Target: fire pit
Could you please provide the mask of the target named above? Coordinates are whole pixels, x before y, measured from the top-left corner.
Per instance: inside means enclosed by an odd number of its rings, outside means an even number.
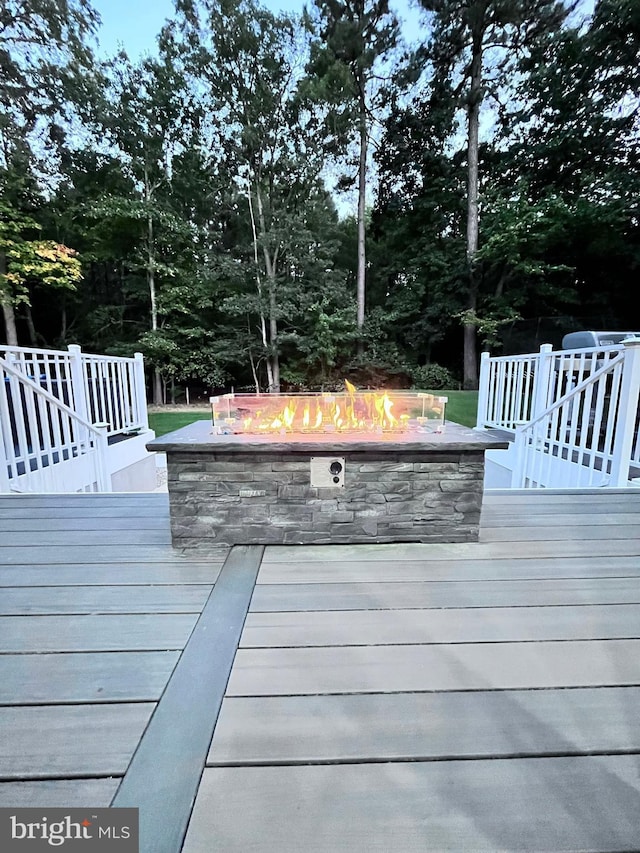
[[[267,544],[476,541],[482,500],[485,448],[507,445],[485,434],[445,421],[446,398],[420,392],[358,391],[347,382],[344,391],[328,394],[255,395],[231,394],[211,398],[212,422],[200,421],[149,443],[148,450],[166,452],[173,541],[175,545],[220,544]]]

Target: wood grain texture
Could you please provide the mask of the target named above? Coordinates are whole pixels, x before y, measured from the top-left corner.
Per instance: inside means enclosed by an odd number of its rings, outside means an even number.
[[[532,555],[532,543],[524,538],[520,541],[434,544],[405,543],[372,545],[346,545],[268,546],[264,564],[290,562],[371,561],[384,561],[391,562],[407,560],[437,561],[528,558]],[[584,541],[576,532],[576,538],[563,541],[537,542],[534,547],[536,556],[540,558],[610,556],[640,556],[640,528],[635,536],[613,541],[604,540]]]
[[[518,689],[559,687],[640,685],[640,640],[545,642],[533,643],[463,644],[444,646],[378,646],[270,649],[242,649],[238,651],[227,690],[229,696],[303,695],[328,693],[399,692],[446,690]]]
[[[637,805],[640,794],[636,756],[595,757],[291,767],[206,768],[183,853],[210,853],[213,844],[226,853],[245,853],[250,850],[284,853],[346,851],[352,853],[434,851],[616,851],[640,849],[640,822],[637,818]]]
[[[59,777],[64,778],[102,776],[123,776],[155,706],[151,703],[117,704],[11,707],[0,708],[0,731],[11,732],[11,737],[0,739],[0,779],[31,779]],[[45,738],[37,733],[47,733]]]
[[[138,613],[142,614],[175,613],[200,613],[211,590],[211,584],[173,584],[161,586],[152,585],[92,586],[69,586],[5,588],[0,597],[0,615],[13,615],[110,614],[120,613],[125,614]]]
[[[119,784],[119,777],[110,778],[42,781],[20,781],[0,783],[0,806],[11,808],[31,808],[108,807]]]
[[[429,643],[441,644],[458,643],[493,643],[549,640],[616,639],[640,639],[640,605],[624,604],[581,607],[474,608],[443,610],[395,610],[315,611],[303,613],[249,613],[240,643],[240,648],[319,646],[364,646]]]
[[[0,705],[75,703],[155,701],[159,698],[178,659],[179,652],[144,652],[6,655],[0,655]]]
[[[130,585],[151,584],[155,585],[212,584],[218,575],[223,562],[210,562],[209,560],[189,561],[177,558],[172,562],[158,563],[134,562],[56,565],[32,565],[0,566],[0,587],[20,587],[49,586],[53,584],[59,587],[68,585],[75,586],[85,585],[103,587],[113,585]]]
[[[136,615],[120,615],[0,617],[0,632],[3,653],[83,651],[129,651],[182,649],[186,643],[197,618],[194,614],[140,614]]]
[[[251,613],[263,612],[330,610],[334,611],[368,609],[485,607],[506,607],[543,605],[610,604],[640,603],[640,575],[633,578],[588,578],[550,579],[545,582],[525,580],[475,581],[468,583],[461,581],[438,581],[369,583],[318,583],[262,584],[257,586],[252,599]]]
[[[614,556],[559,558],[540,558],[533,553],[539,548],[529,545],[529,557],[516,559],[486,559],[482,558],[445,560],[393,559],[390,554],[388,560],[331,560],[306,562],[303,553],[288,561],[263,564],[257,584],[279,584],[349,582],[433,581],[526,580],[549,580],[563,578],[640,577],[640,558]]]
[[[596,689],[434,693],[285,697],[229,698],[224,701],[208,761],[209,765],[336,762],[341,761],[383,761],[580,753],[636,750],[640,742],[640,688],[631,687],[606,690]]]

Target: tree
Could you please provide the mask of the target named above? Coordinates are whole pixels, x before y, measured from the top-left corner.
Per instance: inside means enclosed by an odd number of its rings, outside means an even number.
[[[327,105],[325,132],[334,153],[355,134],[358,149],[357,164],[358,205],[357,210],[357,328],[362,333],[365,320],[366,280],[366,199],[368,155],[373,123],[389,100],[387,84],[389,61],[398,41],[399,24],[389,9],[388,0],[314,0],[316,15],[313,24],[316,36],[312,44],[308,72],[315,84],[315,95]],[[359,342],[359,353],[363,351],[362,336]],[[351,183],[347,178],[343,185]]]
[[[15,316],[15,306],[21,304],[30,307],[29,284],[38,284],[53,288],[73,289],[82,276],[81,267],[75,252],[64,245],[51,241],[34,239],[41,228],[33,219],[23,216],[7,203],[0,201],[0,298],[4,314],[7,342],[8,346],[18,346],[18,339]],[[32,328],[31,334],[33,346],[35,335]]]
[[[236,244],[230,253],[242,264],[230,281],[232,292],[221,304],[234,317],[257,315],[261,356],[266,366],[268,390],[280,390],[280,354],[279,323],[287,313],[284,307],[302,233],[313,243],[305,224],[305,203],[311,202],[319,190],[319,176],[324,164],[317,142],[313,112],[298,98],[298,83],[301,76],[305,46],[299,23],[285,15],[276,16],[251,0],[234,3],[212,0],[196,4],[190,0],[179,0],[177,21],[165,30],[163,39],[183,62],[194,90],[199,93],[202,112],[206,116],[201,137],[205,156],[221,165],[230,182],[225,214],[235,231]],[[255,292],[247,294],[239,283],[242,271],[250,270]],[[225,252],[224,237],[217,248]]]
[[[87,0],[5,0],[0,11],[0,183],[5,201],[2,213],[4,249],[0,245],[0,296],[8,341],[13,344],[17,339],[14,311],[15,299],[24,300],[23,279],[17,269],[21,262],[15,254],[21,244],[26,252],[29,241],[22,241],[20,235],[25,228],[33,228],[34,224],[15,203],[6,203],[5,185],[19,182],[23,175],[29,177],[34,170],[46,175],[50,158],[55,157],[64,138],[63,121],[70,105],[66,95],[75,86],[91,63],[91,55],[85,41],[94,31],[99,19]],[[11,242],[12,259],[8,259],[6,240]]]
[[[171,185],[174,161],[188,141],[190,124],[196,119],[182,77],[166,54],[159,59],[145,58],[137,66],[131,63],[125,53],[120,53],[105,68],[106,91],[96,111],[95,124],[119,153],[125,169],[133,180],[133,193],[125,196],[113,195],[92,206],[91,215],[95,218],[127,221],[138,237],[137,266],[144,270],[149,298],[150,329],[153,335],[159,331],[162,308],[158,290],[160,281],[169,282],[179,274],[174,244],[192,236],[192,223],[176,212],[171,202]],[[160,403],[163,397],[160,371],[156,365],[153,387],[154,402]]]
[[[479,284],[477,272],[477,255],[479,244],[479,141],[481,106],[488,93],[499,99],[501,89],[512,74],[516,63],[522,53],[530,50],[543,35],[559,28],[568,14],[567,6],[555,0],[420,0],[424,9],[431,13],[432,33],[428,48],[436,80],[451,81],[453,90],[466,111],[467,191],[466,240],[467,286],[467,301],[463,327],[464,331],[463,384],[465,388],[477,388],[476,324]]]

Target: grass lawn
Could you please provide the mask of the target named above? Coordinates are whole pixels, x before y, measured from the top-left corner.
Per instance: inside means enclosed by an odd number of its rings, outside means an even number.
[[[470,427],[475,427],[477,416],[478,391],[467,391],[453,390],[451,391],[440,391],[432,392],[436,395],[449,397],[445,412],[447,420],[452,421]]]
[[[195,408],[189,410],[149,412],[149,427],[156,432],[156,436],[161,436],[185,426],[197,420],[210,420],[210,415],[207,409]],[[432,392],[439,396],[447,396],[449,401],[446,407],[446,419],[471,427],[475,426],[478,394],[473,391],[455,391]]]
[[[161,436],[190,424],[198,420],[211,420],[210,412],[202,408],[196,409],[195,408],[190,410],[149,412],[149,428],[155,431],[157,437]]]

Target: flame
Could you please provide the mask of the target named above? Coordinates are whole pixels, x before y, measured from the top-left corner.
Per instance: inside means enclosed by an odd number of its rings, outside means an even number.
[[[297,401],[292,398],[284,398],[279,409],[274,409],[268,404],[241,419],[244,431],[288,433],[293,432],[321,432],[330,429],[334,431],[373,431],[378,432],[406,427],[409,416],[401,413],[398,420],[393,411],[394,403],[387,391],[373,392],[358,392],[353,384],[345,379],[345,392],[321,395],[314,401]]]

